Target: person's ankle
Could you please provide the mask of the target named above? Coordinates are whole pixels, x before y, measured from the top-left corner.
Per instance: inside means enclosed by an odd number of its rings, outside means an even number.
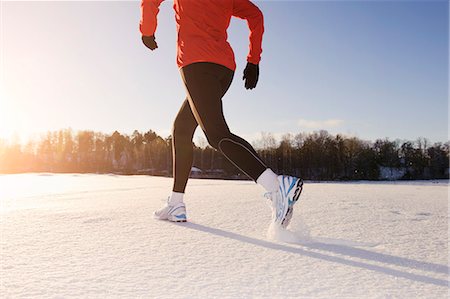
[[[273,192],[277,190],[279,186],[279,183],[277,177],[279,176],[273,172],[270,168],[268,168],[257,178],[256,183],[257,183],[263,187],[269,192]]]
[[[172,205],[173,205],[184,202],[183,201],[184,193],[180,192],[177,192],[173,191],[169,199],[168,203]]]

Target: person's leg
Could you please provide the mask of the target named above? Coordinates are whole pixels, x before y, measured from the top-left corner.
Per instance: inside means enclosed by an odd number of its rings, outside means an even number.
[[[181,74],[187,90],[189,103],[195,119],[204,132],[210,145],[220,152],[245,174],[256,182],[258,178],[267,168],[254,149],[248,142],[236,135],[231,133],[223,115],[222,98],[230,86],[234,72],[223,66],[211,63],[194,63],[181,69]]]
[[[183,103],[174,121],[172,132],[172,147],[173,169],[173,176],[174,180],[172,192],[167,201],[167,205],[160,209],[154,212],[154,218],[161,220],[167,220],[177,222],[183,222],[187,220],[186,211],[186,207],[183,201],[184,192],[192,165],[193,157],[193,149],[192,138],[197,126],[195,119],[192,114],[187,98]]]
[[[172,132],[172,149],[173,171],[174,182],[172,191],[176,193],[184,193],[188,178],[191,170],[193,159],[193,146],[192,139],[197,126],[198,125],[192,113],[188,100],[186,99],[183,103],[174,121]],[[172,197],[177,197],[182,200],[179,194],[172,194]]]
[[[266,167],[250,144],[243,139],[231,133],[224,118],[222,106],[222,98],[230,86],[234,73],[225,67],[210,63],[196,63],[181,69],[181,74],[188,93],[188,104],[184,103],[174,124],[173,144],[174,152],[174,190],[183,191],[187,181],[192,163],[192,138],[197,124],[201,126],[211,146],[223,153],[232,163],[248,176],[267,189],[273,207],[272,216],[274,223],[286,227],[289,223],[292,216],[294,203],[298,200],[303,187],[302,180],[294,177],[281,175],[277,176],[273,171]],[[186,211],[184,203],[169,201],[167,206],[160,210],[155,212],[155,218],[162,220],[177,221],[186,221]]]

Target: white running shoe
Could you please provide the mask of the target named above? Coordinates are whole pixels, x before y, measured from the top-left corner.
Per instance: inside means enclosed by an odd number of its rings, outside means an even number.
[[[187,220],[185,203],[181,202],[175,204],[171,204],[167,201],[167,205],[161,209],[154,212],[154,218],[160,220],[166,220],[174,222],[186,222]]]
[[[277,191],[272,192],[268,192],[264,194],[265,197],[271,200],[272,208],[272,221],[280,225],[285,228],[289,225],[293,212],[293,206],[298,200],[303,188],[303,183],[302,179],[295,177],[283,175],[279,175],[277,178],[279,183],[279,187]]]

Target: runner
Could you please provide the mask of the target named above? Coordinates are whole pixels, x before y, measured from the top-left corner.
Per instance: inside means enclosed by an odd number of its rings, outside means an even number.
[[[186,221],[186,209],[183,198],[193,160],[193,148],[192,139],[198,124],[203,131],[210,145],[221,153],[246,175],[266,189],[266,197],[272,201],[272,217],[275,222],[286,228],[292,216],[293,206],[299,197],[303,186],[303,181],[295,177],[284,175],[278,175],[265,165],[251,145],[240,137],[230,132],[223,114],[222,99],[231,84],[236,67],[234,53],[227,39],[227,30],[232,16],[246,20],[250,31],[249,39],[250,43],[246,66],[243,77],[245,89],[252,89],[256,87],[259,75],[259,64],[262,51],[262,38],[264,30],[262,11],[249,0],[174,0],[174,7],[178,35],[177,48],[177,62],[186,90],[187,95],[174,121],[172,135],[174,185],[166,206],[154,213],[156,219],[174,221]],[[158,48],[155,38],[155,33],[157,26],[157,16],[162,0],[142,0],[140,28],[143,44],[151,50]]]

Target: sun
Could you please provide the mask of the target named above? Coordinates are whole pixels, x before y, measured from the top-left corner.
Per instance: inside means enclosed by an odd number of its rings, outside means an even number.
[[[9,96],[3,87],[4,86],[0,86],[0,139],[8,141],[24,141],[28,138],[29,134],[27,130],[27,120],[21,116],[21,109],[19,105],[13,99],[13,97]]]

